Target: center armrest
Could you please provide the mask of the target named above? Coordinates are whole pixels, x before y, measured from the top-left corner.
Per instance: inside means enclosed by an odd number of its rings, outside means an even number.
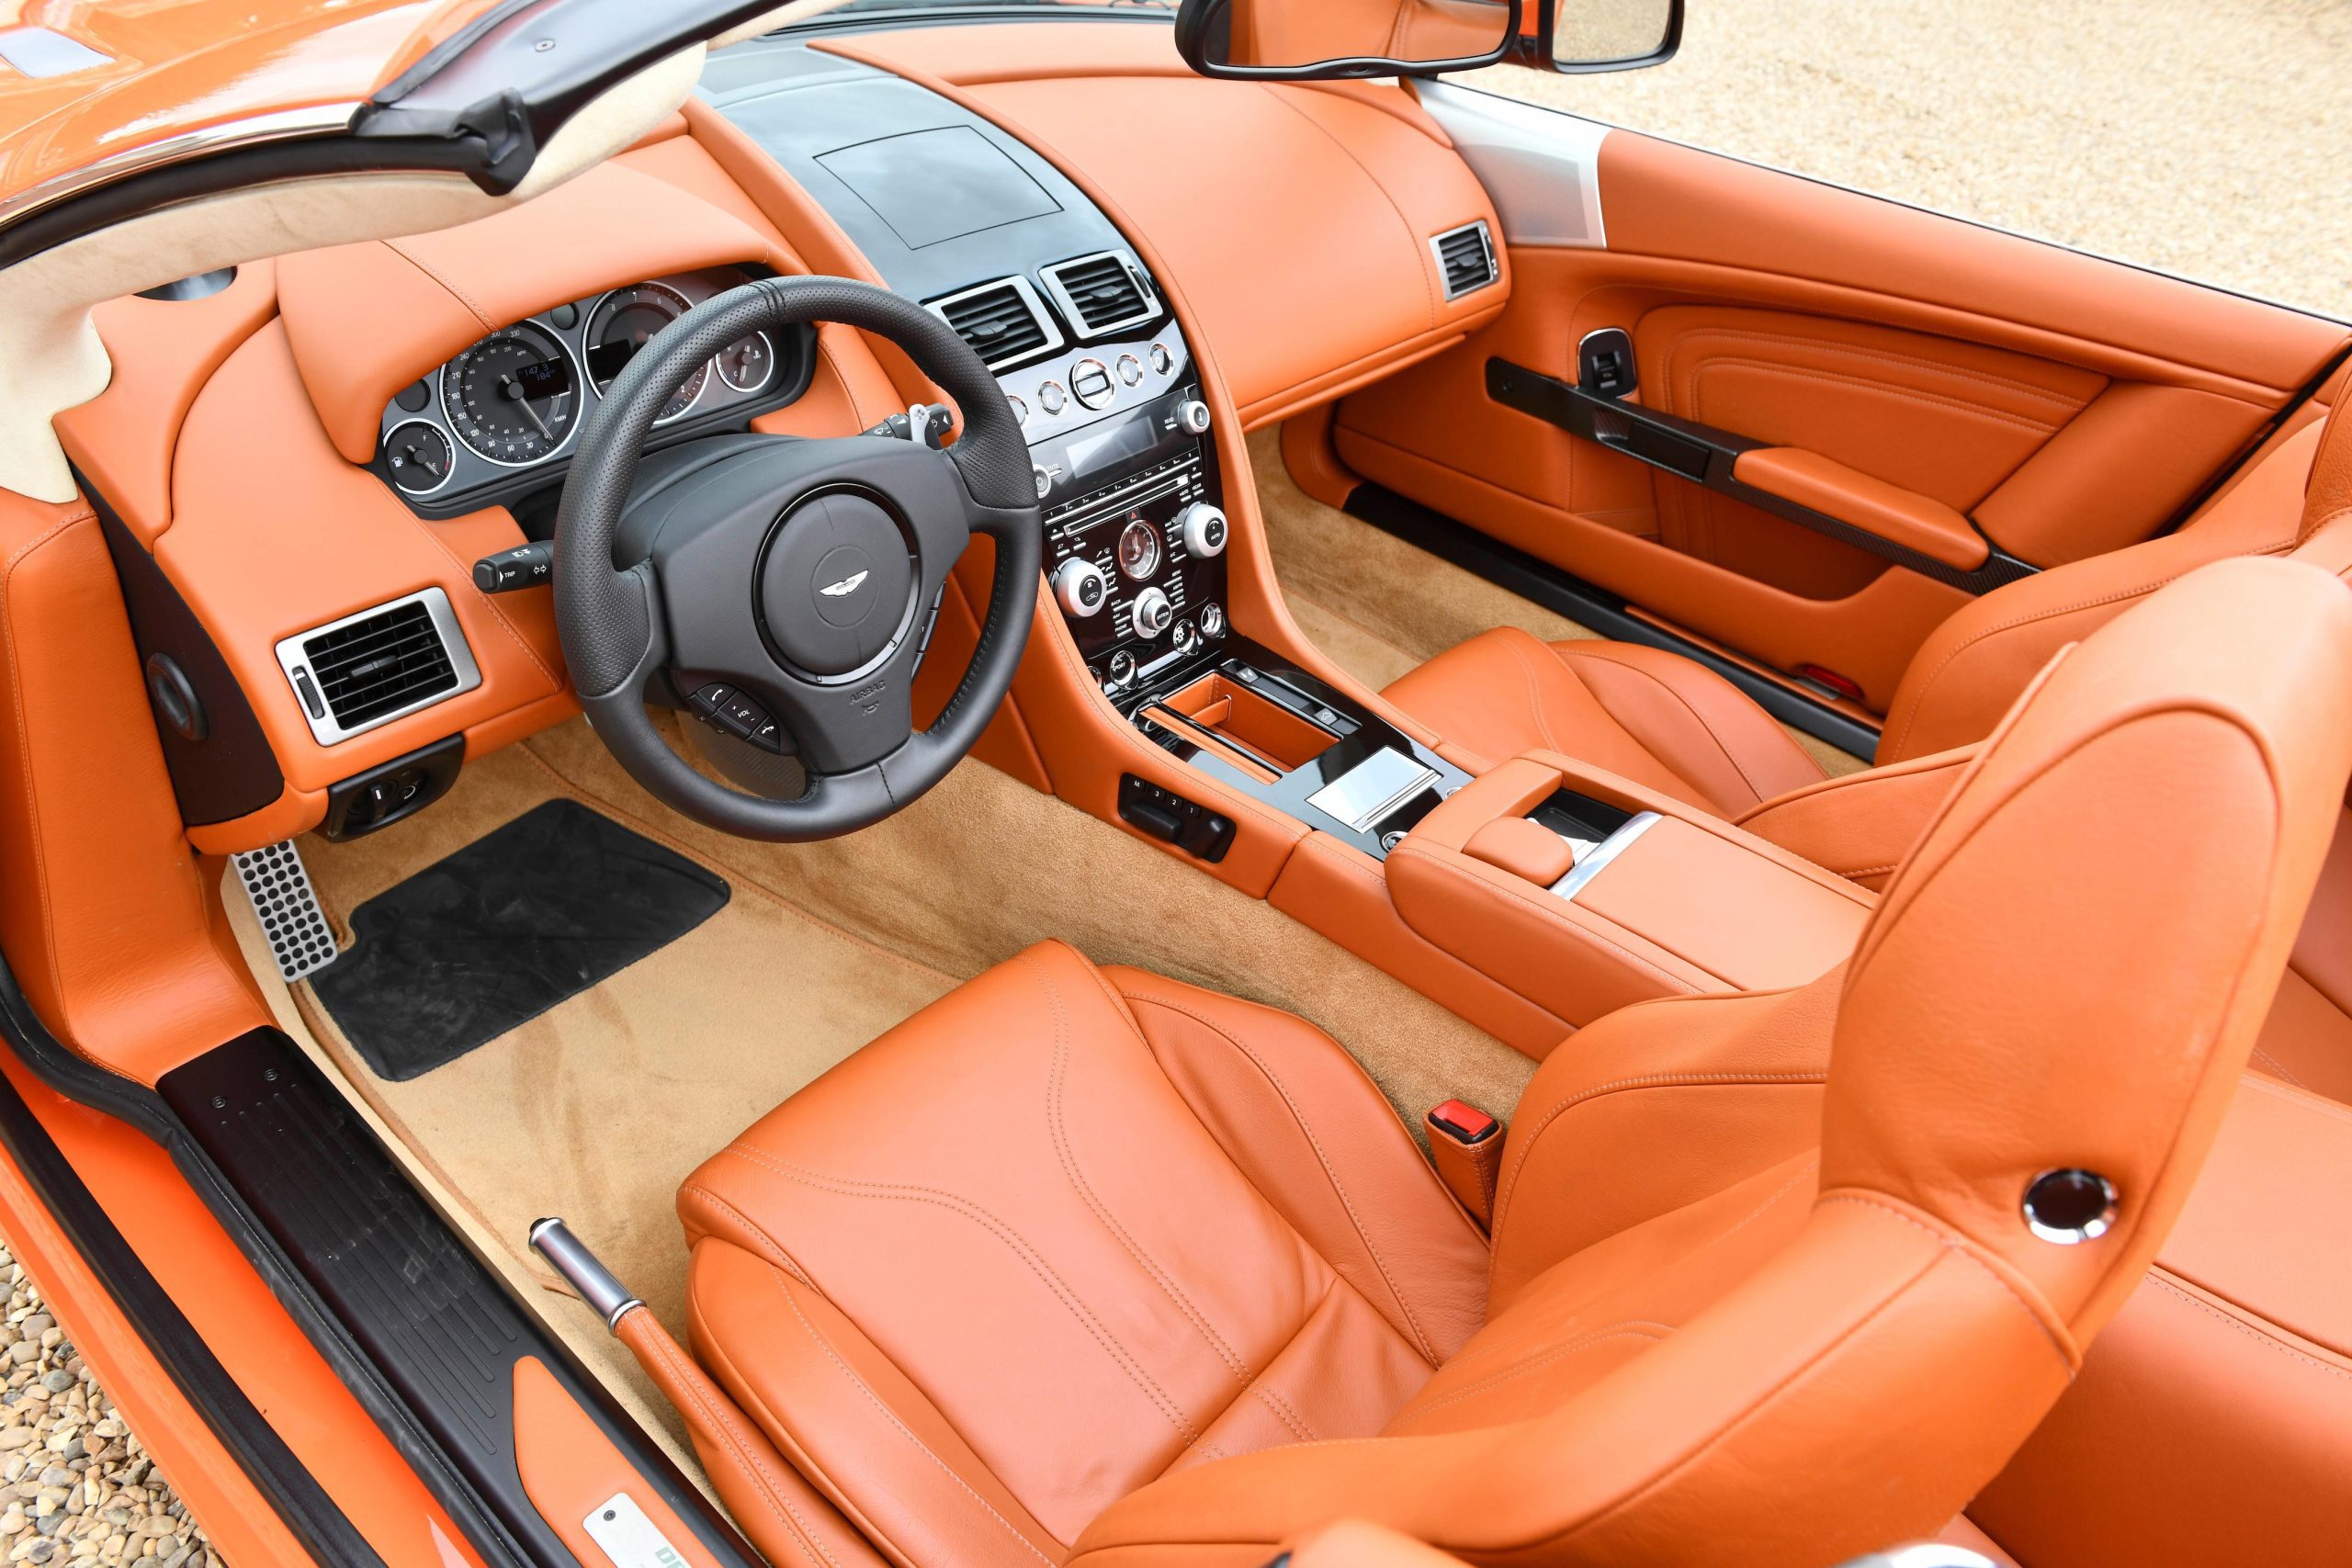
[[[1398,914],[1419,935],[1555,1015],[1579,1026],[1620,1007],[1670,995],[1785,988],[1812,981],[1849,955],[1876,902],[1873,895],[1758,838],[1610,773],[1545,752],[1514,758],[1457,791],[1424,818],[1387,857],[1385,874]],[[1543,852],[1547,833],[1560,853]]]

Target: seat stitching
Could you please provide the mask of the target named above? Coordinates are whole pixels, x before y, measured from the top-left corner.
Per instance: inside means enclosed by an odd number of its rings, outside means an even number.
[[[2049,1339],[2071,1371],[2076,1360],[2041,1314],[2035,1312],[2013,1284],[1955,1236],[1899,1210],[1879,1199],[1860,1192],[1845,1191],[1827,1194],[1816,1201],[1820,1203],[1846,1202],[1881,1211],[1932,1237],[1942,1247],[1963,1258],[1997,1284]]]
[[[813,1563],[819,1557],[838,1568],[838,1562],[806,1522],[796,1506],[769,1479],[769,1466],[742,1440],[741,1433],[712,1404],[691,1369],[682,1369],[679,1350],[665,1334],[648,1337],[646,1345],[663,1361],[676,1385],[701,1414],[705,1427],[718,1434],[746,1473],[753,1480],[770,1512],[797,1539],[803,1552]]]
[[[1528,694],[1531,713],[1539,732],[1550,750],[1566,754],[1568,749],[1560,742],[1551,726],[1543,703],[1539,671],[1516,637],[1505,637],[1503,644],[1521,668]]]
[[[2352,515],[2352,505],[2347,505],[2324,514],[2306,525],[2300,525],[2295,545],[2301,546],[2337,521]]]
[[[1644,677],[1673,697],[1724,756],[1759,803],[1766,797],[1765,793],[1724,739],[1684,694],[1657,674],[1637,664],[1590,649],[1554,648],[1555,656],[1565,661],[1574,659],[1591,659]],[[1804,751],[1777,727],[1770,732],[1779,736],[1802,756]]]
[[[2324,1360],[2263,1332],[2255,1326],[2203,1300],[2152,1269],[2147,1277],[2148,1281],[2173,1294],[2189,1305],[2221,1321],[2225,1325],[2289,1357],[2305,1362],[2324,1374],[2340,1379],[2352,1379],[2352,1372]]]
[[[1770,1073],[1652,1074],[1612,1080],[1588,1088],[1553,1105],[1521,1133],[1521,1154],[1507,1171],[1497,1201],[1497,1231],[1501,1230],[1501,1215],[1516,1190],[1519,1174],[1531,1158],[1535,1141],[1560,1116],[1577,1106],[1614,1092],[1647,1088],[1692,1087],[1714,1084],[1799,1084],[1826,1082],[1826,1071]]]
[[[1255,1375],[1246,1361],[1226,1342],[1164,1267],[1148,1255],[1094,1190],[1079,1165],[1069,1137],[1064,1112],[1064,1094],[1069,1043],[1069,1018],[1059,991],[1043,967],[1024,953],[1018,960],[1043,991],[1054,1021],[1055,1050],[1047,1088],[1047,1119],[1056,1151],[1066,1174],[1095,1216],[1186,1318],[1245,1387]]]
[[[2277,1077],[2299,1088],[2303,1088],[2301,1081],[2273,1055],[2257,1044],[2251,1048],[2251,1055],[2257,1064],[2267,1064],[2267,1070]]]
[[[1097,1320],[1082,1301],[1025,1238],[980,1205],[948,1192],[926,1187],[862,1181],[816,1173],[739,1142],[721,1151],[806,1186],[842,1196],[927,1203],[946,1209],[981,1226],[1012,1251],[1090,1333],[1109,1357],[1154,1404],[1189,1442],[1200,1435],[1191,1422],[1125,1348]]]
[[[1390,852],[1392,860],[1401,855],[1421,860],[1453,875],[1455,880],[1490,896],[1520,903],[1557,923],[1622,955],[1624,959],[1673,986],[1682,994],[1698,994],[1699,987],[1611,939],[1597,930],[1571,918],[1566,911],[1576,907],[1570,900],[1553,898],[1550,905],[1508,888],[1499,887],[1455,864],[1455,858],[1419,847],[1408,840]]]
[[[1253,1382],[1250,1391],[1253,1396],[1268,1408],[1300,1441],[1313,1441],[1317,1436],[1287,1401],[1261,1382]]]
[[[1675,1326],[1645,1320],[1626,1320],[1555,1347],[1542,1354],[1513,1364],[1397,1417],[1389,1427],[1389,1435],[1418,1423],[1437,1411],[1519,1379],[1533,1371],[1616,1339],[1639,1338],[1656,1342],[1675,1332]]]
[[[1159,1007],[1189,1017],[1226,1041],[1259,1068],[1281,1098],[1313,1150],[1356,1234],[1406,1318],[1422,1359],[1434,1367],[1440,1359],[1430,1344],[1410,1304],[1365,1226],[1308,1120],[1279,1076],[1248,1044],[1204,1015],[1177,1002],[1155,997],[1128,994],[1129,1002]]]
[[[969,1483],[924,1442],[854,1371],[810,1320],[777,1272],[771,1275],[797,1321],[835,1368],[898,1431],[1034,1556],[1052,1568],[1054,1561],[974,1489]]]
[[[771,1234],[741,1208],[711,1190],[690,1179],[682,1186],[682,1191],[694,1194],[725,1211],[746,1227],[771,1255],[765,1258],[772,1266],[781,1269],[811,1289],[816,1289],[815,1282]]]
[[[1904,714],[1901,727],[1883,750],[1899,751],[1925,703],[1927,693],[1953,661],[1987,637],[2040,622],[2152,594],[2207,562],[2200,562],[2169,573],[2154,581],[2059,606],[2026,612],[1975,632],[1947,652],[1922,680],[1917,693]],[[2241,552],[2245,556],[2271,556],[2289,552],[2292,546],[2280,541],[2258,549]]]

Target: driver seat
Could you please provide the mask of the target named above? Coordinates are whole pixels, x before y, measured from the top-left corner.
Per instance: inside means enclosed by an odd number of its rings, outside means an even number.
[[[899,1564],[1261,1565],[1308,1527],[1356,1516],[1481,1562],[1821,1563],[1937,1531],[1996,1473],[2066,1385],[2089,1341],[2140,1280],[2193,1182],[2280,974],[2352,773],[2352,595],[2307,565],[2235,560],[2166,588],[2061,658],[2003,725],[1890,888],[1849,965],[1796,991],[1651,1002],[1602,1019],[1544,1062],[1505,1140],[1492,1245],[1455,1204],[1371,1081],[1331,1039],[1296,1017],[1044,943],[967,982],[797,1093],[700,1168],[683,1186],[694,1350],[773,1448]],[[791,1506],[729,1489],[734,1514],[776,1563],[829,1559],[784,1523]],[[2092,1171],[2116,1193],[2109,1227],[2089,1238],[2100,1190]]]

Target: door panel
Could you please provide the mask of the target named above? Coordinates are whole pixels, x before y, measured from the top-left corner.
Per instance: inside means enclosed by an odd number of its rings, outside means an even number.
[[[1514,291],[1504,315],[1456,349],[1348,398],[1333,425],[1339,453],[1355,471],[1779,670],[1814,663],[1851,677],[1882,713],[1912,651],[1968,595],[1838,539],[1588,442],[1489,396],[1486,367],[1495,358],[1573,383],[1577,343],[1606,326],[1632,334],[1643,406],[1817,457],[1885,498],[1890,485],[1929,513],[1956,508],[2001,549],[2040,567],[2105,552],[2159,532],[2245,449],[2348,342],[2344,325],[1653,139],[1560,116],[1556,155],[1522,133],[1506,158],[1490,153],[1492,97],[1442,85],[1423,96],[1497,197],[1509,243]],[[1596,219],[1564,243],[1547,215],[1580,203]],[[1520,129],[1543,110],[1509,106]]]

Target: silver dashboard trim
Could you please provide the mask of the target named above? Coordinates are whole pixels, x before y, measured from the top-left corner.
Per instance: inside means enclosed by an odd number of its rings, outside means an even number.
[[[1358,833],[1365,831],[1419,792],[1440,781],[1440,773],[1407,754],[1385,746],[1307,797],[1306,804]]]
[[[1126,252],[1114,249],[1088,254],[1038,268],[1047,293],[1081,334],[1081,341],[1088,341],[1157,320],[1162,312],[1162,306],[1138,261]],[[1068,269],[1108,258],[1119,262],[1137,288],[1146,308],[1138,313],[1101,324],[1088,321],[1059,275]]]
[[[984,366],[993,373],[1045,357],[1068,345],[1069,341],[1038,295],[1037,290],[1026,276],[1017,274],[986,281],[928,301],[922,307],[946,322],[945,306],[1008,287],[1013,288],[1048,341],[1038,348],[998,360],[983,360]]]
[[[331,746],[470,692],[483,683],[481,675],[446,590],[435,585],[390,600],[298,633],[277,642],[273,649],[297,705],[319,745]],[[301,671],[317,685],[316,674],[310,674],[306,641],[414,602],[424,604],[458,678],[454,686],[347,728],[336,719],[322,691],[322,705],[328,708],[323,717],[313,717],[303,701],[296,676]]]
[[[1577,116],[1441,81],[1417,83],[1419,101],[1442,125],[1490,196],[1501,219],[1503,235],[1510,243],[1606,249],[1607,238],[1599,182],[1599,152],[1611,128]]]
[[[35,185],[0,203],[0,229],[106,186],[172,165],[211,155],[274,142],[327,136],[343,132],[363,105],[357,100],[301,107],[195,129],[108,154]]]
[[[1615,829],[1548,890],[1570,902],[1598,874],[1662,819],[1658,814],[1644,810]]]

